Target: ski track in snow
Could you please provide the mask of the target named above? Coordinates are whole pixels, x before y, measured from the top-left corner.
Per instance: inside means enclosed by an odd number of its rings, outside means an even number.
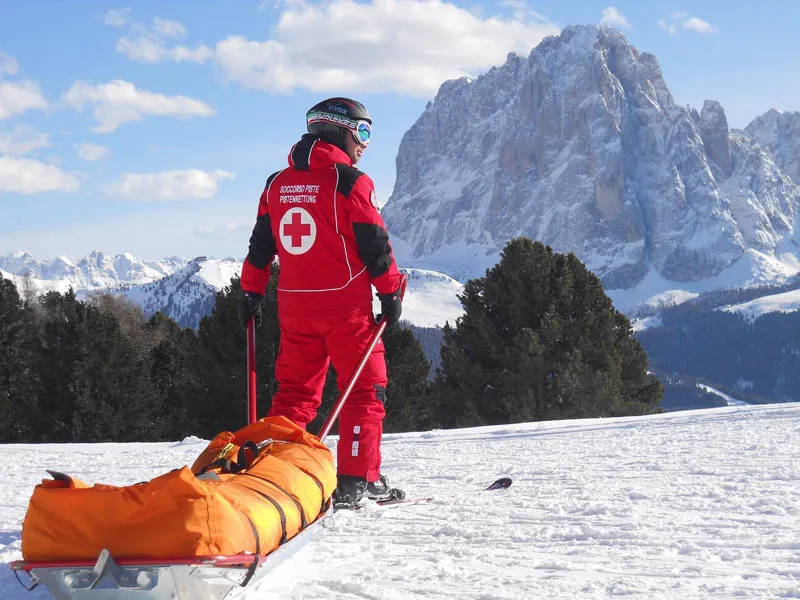
[[[623,598],[652,600],[710,598],[800,598],[800,403],[678,412],[642,417],[547,422],[385,436],[384,471],[412,497],[434,495],[432,504],[337,513],[332,527],[253,588],[238,595],[245,599],[399,600],[408,598],[493,600],[524,599]],[[129,485],[191,462],[206,442],[189,440],[180,443],[144,444],[4,445],[5,476],[0,493],[0,563],[21,558],[21,525],[32,489],[53,468],[89,481]],[[4,565],[0,567],[0,593],[5,600],[50,598],[44,588],[27,593]],[[511,476],[515,483],[507,490],[485,492],[481,490],[499,476]]]

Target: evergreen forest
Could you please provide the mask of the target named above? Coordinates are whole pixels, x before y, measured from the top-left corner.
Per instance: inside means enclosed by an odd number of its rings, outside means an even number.
[[[648,368],[648,360],[626,317],[614,309],[599,281],[573,254],[565,255],[524,237],[508,243],[498,264],[483,277],[468,281],[460,298],[466,312],[453,326],[445,326],[439,364],[433,370],[411,328],[393,325],[383,335],[389,376],[385,431],[392,432],[566,418],[643,414],[658,411],[663,388]],[[119,297],[103,295],[80,301],[73,292],[51,292],[37,297],[21,295],[12,282],[0,278],[0,443],[170,441],[192,435],[207,439],[224,430],[236,430],[247,423],[246,331],[238,322],[237,307],[241,292],[237,279],[217,294],[213,310],[195,329],[183,328],[159,312],[147,318],[138,307]],[[256,338],[258,415],[266,415],[276,384],[274,373],[280,337],[276,293],[277,270],[274,266]],[[339,393],[330,368],[318,419],[308,427],[316,433]]]

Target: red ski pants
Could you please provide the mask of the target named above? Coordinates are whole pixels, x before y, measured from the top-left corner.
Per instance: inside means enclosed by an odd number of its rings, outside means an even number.
[[[346,314],[280,317],[281,340],[276,366],[277,392],[273,397],[268,416],[285,416],[300,426],[305,428],[315,417],[320,404],[328,366],[331,361],[337,374],[337,386],[342,393],[364,353],[377,326],[371,308],[355,310]],[[365,477],[369,481],[376,481],[380,473],[381,461],[380,448],[387,376],[383,342],[379,339],[339,416],[339,440],[337,450],[337,474]]]

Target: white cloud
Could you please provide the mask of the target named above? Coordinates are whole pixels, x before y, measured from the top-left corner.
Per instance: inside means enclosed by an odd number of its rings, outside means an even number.
[[[49,135],[36,131],[32,128],[27,126],[18,126],[10,132],[0,132],[0,155],[11,155],[20,156],[44,147],[50,146]]]
[[[601,24],[604,24],[627,29],[631,28],[630,23],[624,15],[614,7],[607,7],[602,10]]]
[[[17,61],[11,56],[0,51],[0,77],[8,74],[13,75],[17,73],[19,67]]]
[[[107,12],[104,18],[104,24],[115,27],[125,27],[130,21],[128,16],[131,10],[129,7],[121,9],[112,9]]]
[[[83,160],[92,162],[100,160],[106,157],[110,152],[109,148],[93,143],[79,143],[74,145],[78,155]]]
[[[56,191],[71,192],[79,189],[79,180],[74,174],[66,173],[57,167],[37,160],[6,157],[0,157],[0,193],[6,192],[13,193],[31,194]]]
[[[688,13],[681,11],[673,13],[667,17],[658,20],[657,25],[671,36],[676,35],[680,29],[688,30],[703,34],[712,34],[717,32],[717,27],[698,17],[689,17]]]
[[[692,30],[702,34],[712,34],[717,32],[717,27],[697,17],[692,17],[683,22],[683,29]]]
[[[117,41],[116,50],[138,62],[149,63],[158,63],[167,61],[176,62],[186,62],[203,63],[213,58],[214,52],[210,47],[201,45],[193,49],[185,46],[167,47],[165,43],[160,39],[142,35],[125,35]]]
[[[129,32],[117,41],[116,50],[136,61],[146,63],[158,63],[167,61],[204,63],[212,58],[214,54],[214,50],[202,44],[194,48],[183,46],[167,46],[166,40],[183,38],[186,34],[186,29],[180,22],[154,17],[152,25],[148,26],[142,23],[134,23]]]
[[[217,114],[210,106],[200,101],[184,96],[167,96],[143,90],[138,90],[132,83],[117,80],[104,84],[92,85],[82,82],[76,82],[64,96],[66,101],[78,111],[82,111],[85,105],[93,106],[93,115],[99,124],[91,130],[100,133],[110,133],[124,123],[139,121],[148,116],[164,116],[182,119],[193,117],[207,117]]]
[[[153,20],[153,31],[158,35],[169,38],[180,38],[186,35],[186,29],[180,22],[161,18],[156,16]]]
[[[42,94],[38,85],[34,82],[29,80],[15,81],[2,81],[4,75],[15,75],[19,69],[18,62],[11,56],[0,51],[0,120],[8,119],[31,109],[43,109],[47,107],[47,103]]]
[[[17,82],[0,81],[0,120],[7,119],[31,109],[43,109],[47,107],[47,103],[44,98],[37,84],[31,81],[26,80]]]
[[[226,78],[248,87],[286,94],[298,87],[320,92],[347,89],[362,92],[390,91],[425,96],[433,94],[444,80],[473,74],[505,61],[508,53],[514,51],[527,55],[545,36],[557,34],[560,29],[534,13],[517,10],[512,18],[497,16],[483,18],[456,5],[438,0],[373,0],[368,3],[358,3],[352,0],[334,0],[323,5],[292,1],[284,5],[272,40],[254,41],[241,36],[230,36],[216,44],[216,60]]]
[[[196,169],[191,169],[180,171],[172,171],[150,174],[138,174],[132,173],[124,174],[120,181],[102,188],[107,195],[133,200],[156,202],[180,200],[189,198],[204,199],[212,198],[217,192],[218,184],[224,180],[231,180],[235,178],[235,173],[219,170],[208,172]]]

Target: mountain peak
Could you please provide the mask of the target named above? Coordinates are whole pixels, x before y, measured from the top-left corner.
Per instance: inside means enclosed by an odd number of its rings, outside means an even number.
[[[626,289],[639,285],[652,270],[664,281],[691,282],[713,278],[740,261],[747,247],[775,255],[779,245],[791,235],[799,209],[797,192],[784,185],[782,176],[770,170],[757,145],[729,132],[725,113],[718,101],[705,102],[701,114],[675,104],[655,55],[638,52],[620,31],[608,26],[576,25],[543,40],[525,59],[513,56],[468,84],[464,78],[443,83],[436,97],[403,138],[398,152],[396,185],[383,211],[401,266],[440,270],[461,279],[478,276],[496,263],[503,247],[512,237],[523,236],[546,243],[558,252],[574,252],[603,282],[606,289]]]

